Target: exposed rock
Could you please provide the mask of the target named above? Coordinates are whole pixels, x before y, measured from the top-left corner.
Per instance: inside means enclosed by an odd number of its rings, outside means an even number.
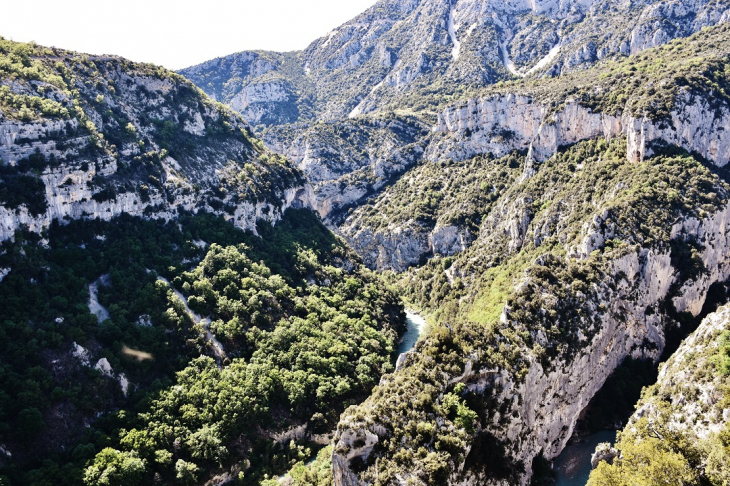
[[[591,464],[592,468],[596,468],[600,462],[606,462],[612,464],[614,459],[620,455],[619,451],[612,447],[610,443],[602,443],[597,446],[595,451],[591,457]]]
[[[93,68],[80,68],[75,53],[65,53],[66,68],[79,70],[72,102],[70,89],[19,78],[9,85],[11,93],[61,101],[70,107],[74,102],[83,107],[83,114],[40,117],[30,121],[18,119],[10,112],[0,114],[0,160],[24,177],[29,175],[27,164],[38,164],[32,174],[38,174],[45,187],[43,192],[27,195],[28,203],[0,206],[0,241],[11,238],[21,227],[39,233],[53,222],[84,218],[110,220],[123,213],[142,217],[171,219],[181,212],[206,210],[224,216],[240,228],[255,231],[256,222],[262,218],[275,223],[288,207],[308,207],[313,201],[311,189],[295,168],[286,163],[270,163],[268,152],[256,144],[243,120],[232,112],[213,103],[183,78],[163,70],[149,72],[145,66],[132,64],[115,57],[91,56],[86,58]],[[263,195],[257,177],[267,177],[270,191]],[[238,180],[242,172],[247,172],[250,178]]]
[[[243,115],[248,122],[263,125],[282,124],[294,122],[299,118],[299,108],[295,90],[289,80],[272,74],[285,65],[291,65],[288,59],[290,55],[271,52],[243,52],[219,58],[182,70],[181,73],[193,81],[217,101],[224,102]]]
[[[102,373],[105,376],[114,380],[118,382],[123,394],[126,396],[128,392],[129,386],[130,384],[124,373],[117,375],[115,374],[113,369],[107,358],[100,358],[97,362],[93,368]]]
[[[100,324],[109,318],[110,316],[106,308],[101,305],[98,300],[98,288],[99,284],[105,285],[103,276],[100,279],[89,284],[89,300],[88,305],[90,313],[97,317],[97,319]]]
[[[415,118],[403,117],[384,117],[367,119],[268,129],[263,135],[265,143],[274,151],[284,154],[297,165],[314,187],[314,199],[311,206],[329,223],[336,223],[339,210],[360,202],[367,196],[379,190],[396,177],[415,164],[422,156],[428,131],[424,125]]]
[[[726,3],[703,0],[644,0],[633,2],[618,0],[521,0],[506,2],[491,0],[381,0],[365,12],[315,41],[302,52],[286,54],[263,52],[243,52],[212,61],[181,71],[216,99],[229,102],[236,96],[236,106],[250,122],[267,125],[289,123],[299,119],[335,120],[400,107],[406,95],[429,96],[427,87],[450,93],[471,86],[487,85],[514,76],[538,76],[546,73],[557,74],[583,69],[611,55],[633,54],[697,32],[702,28],[725,22],[730,14]]]
[[[114,373],[112,368],[110,364],[106,358],[102,358],[95,364],[94,369],[99,371],[104,375],[111,378],[114,378]]]
[[[89,366],[90,360],[90,355],[88,350],[74,342],[73,345],[72,355],[80,361],[83,366]]]
[[[567,102],[561,110],[553,112],[549,105],[541,103],[529,96],[507,94],[472,100],[444,110],[433,130],[445,136],[435,138],[427,150],[427,158],[432,161],[444,158],[463,160],[478,154],[490,153],[497,158],[513,150],[527,150],[538,161],[545,160],[557,152],[557,148],[600,136],[610,140],[623,134],[627,137],[629,161],[639,161],[651,155],[653,145],[659,143],[679,146],[690,152],[698,153],[721,168],[730,161],[730,136],[724,128],[730,121],[730,111],[725,107],[711,107],[709,98],[692,96],[685,90],[678,98],[669,120],[651,120],[645,117],[637,118],[628,114],[619,117],[593,111],[575,102]]]

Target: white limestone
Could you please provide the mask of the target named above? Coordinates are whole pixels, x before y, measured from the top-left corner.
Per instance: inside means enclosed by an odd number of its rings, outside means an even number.
[[[713,110],[708,101],[684,92],[679,96],[668,122],[653,121],[645,117],[636,117],[626,114],[620,117],[592,111],[569,99],[560,111],[551,114],[549,107],[528,96],[511,94],[495,95],[480,99],[472,99],[465,103],[443,110],[433,131],[437,135],[427,149],[427,157],[431,160],[446,158],[463,160],[478,154],[491,153],[498,158],[513,150],[528,149],[537,160],[544,160],[556,153],[559,147],[600,136],[609,139],[622,135],[627,137],[628,159],[634,161],[642,160],[652,154],[651,144],[659,142],[680,146],[690,152],[697,152],[721,168],[730,161],[730,120],[730,113],[724,106]]]

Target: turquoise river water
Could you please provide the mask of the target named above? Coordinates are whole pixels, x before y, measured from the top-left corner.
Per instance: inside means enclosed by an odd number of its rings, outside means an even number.
[[[401,354],[410,351],[415,345],[419,337],[426,330],[426,321],[419,315],[406,310],[407,333],[404,336],[402,341],[399,346],[398,353]]]
[[[585,486],[588,480],[591,470],[591,456],[599,443],[606,442],[614,443],[616,436],[616,431],[601,431],[589,437],[582,442],[577,442],[567,446],[561,454],[554,462],[554,468],[557,474],[557,481],[556,486]]]

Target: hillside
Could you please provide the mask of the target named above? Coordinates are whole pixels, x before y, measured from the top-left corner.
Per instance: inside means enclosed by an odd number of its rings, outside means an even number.
[[[0,485],[129,485],[386,486],[551,484],[552,463],[570,443],[595,429],[623,427],[615,443],[600,446],[590,484],[660,484],[723,485],[728,479],[727,331],[730,296],[730,5],[722,0],[589,1],[383,0],[299,52],[250,51],[212,60],[177,73],[113,56],[92,56],[0,39]],[[412,312],[428,321],[414,327]]]
[[[181,210],[194,211],[202,208],[224,215],[242,229],[254,229],[257,219],[277,220],[287,207],[308,205],[311,190],[299,172],[285,160],[264,148],[252,135],[248,126],[237,114],[210,99],[183,77],[158,67],[131,63],[121,58],[88,56],[71,52],[2,40],[0,44],[0,158],[3,162],[0,219],[0,240],[8,239],[23,225],[39,233],[54,221],[84,217],[110,219],[122,213],[170,219]]]
[[[730,107],[725,96],[728,28],[721,26],[620,61],[605,63],[580,74],[498,88],[447,110],[440,116],[424,161],[351,215],[340,229],[369,266],[403,272],[394,276],[408,301],[431,315],[432,329],[397,372],[385,378],[367,402],[344,413],[339,426],[332,460],[338,484],[409,481],[415,484],[525,484],[536,460],[555,458],[571,437],[582,412],[613,371],[627,358],[658,360],[668,346],[701,315],[711,285],[728,279],[727,241],[728,187],[724,168],[729,158],[725,136]],[[621,80],[621,73],[630,73],[632,85]]]
[[[313,191],[301,172],[285,158],[265,148],[238,114],[213,101],[183,77],[155,66],[0,40],[0,304],[3,308],[0,360],[0,483],[18,485],[195,484],[217,476],[254,484],[316,454],[346,406],[364,400],[381,374],[393,369],[398,338],[404,331],[403,307],[393,292],[309,211]]]
[[[525,197],[521,184],[533,177],[542,164],[563,148],[582,141],[602,137],[608,140],[625,137],[626,160],[640,161],[668,146],[679,147],[720,169],[730,161],[730,140],[726,131],[729,101],[726,67],[730,46],[730,33],[725,25],[628,58],[603,63],[583,72],[537,81],[521,81],[485,89],[482,94],[444,109],[428,136],[422,158],[418,166],[352,213],[339,229],[371,267],[402,271],[431,254],[448,256],[466,248],[476,239],[503,232],[508,233],[521,247],[527,225],[535,213],[526,202],[522,210],[514,208],[514,201]],[[582,158],[577,156],[572,165],[580,165]],[[398,260],[383,258],[398,255]]]

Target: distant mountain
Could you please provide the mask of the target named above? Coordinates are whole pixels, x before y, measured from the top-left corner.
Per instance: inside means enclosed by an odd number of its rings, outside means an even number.
[[[420,161],[427,142],[421,130],[391,134],[387,147],[395,160],[388,160],[369,142],[380,137],[375,133],[342,141],[326,134],[350,132],[354,119],[373,117],[375,121],[355,121],[361,134],[373,129],[382,133],[382,117],[397,121],[396,126],[412,126],[415,120],[427,129],[436,123],[437,114],[459,99],[475,98],[486,86],[518,79],[534,80],[580,71],[604,60],[623,58],[727,20],[730,3],[710,1],[683,2],[676,0],[624,2],[613,0],[549,2],[465,0],[382,0],[359,16],[312,43],[305,51],[284,54],[259,51],[234,54],[179,71],[211,96],[240,112],[254,127],[270,148],[287,155],[305,172],[316,175],[315,207],[330,225],[340,224],[342,211],[362,201]],[[331,188],[339,185],[342,190],[332,192]]]
[[[555,75],[583,68],[613,55],[630,55],[728,20],[730,4],[723,1],[688,1],[672,0],[631,2],[612,0],[579,1],[409,0],[382,0],[365,12],[314,42],[305,51],[292,53],[242,52],[179,71],[217,100],[228,103],[254,124],[270,125],[309,120],[327,121],[384,110],[429,111],[474,88],[521,76]]]

